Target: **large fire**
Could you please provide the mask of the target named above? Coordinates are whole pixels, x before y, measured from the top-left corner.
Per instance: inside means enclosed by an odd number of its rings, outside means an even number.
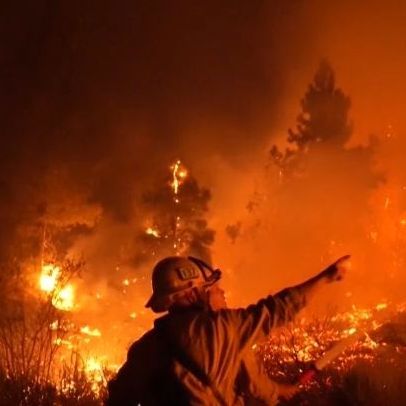
[[[278,371],[276,378],[293,379],[305,364],[316,360],[333,345],[343,339],[348,339],[348,348],[328,367],[340,371],[347,370],[360,359],[372,362],[380,351],[386,347],[387,340],[379,335],[380,328],[393,316],[404,312],[404,306],[396,306],[385,300],[369,308],[360,308],[354,305],[349,311],[336,313],[325,319],[314,319],[302,318],[284,329],[282,333],[276,332],[267,342],[254,344],[253,349],[263,360],[270,370]],[[136,335],[130,331],[129,339],[135,339],[149,328],[142,321],[146,318],[145,311],[140,309],[131,302],[123,311],[127,315],[115,323],[104,326],[102,320],[91,318],[86,319],[86,306],[97,304],[98,308],[108,308],[114,293],[106,289],[102,294],[98,291],[88,294],[84,288],[79,296],[78,281],[66,279],[64,267],[50,263],[42,266],[39,278],[39,289],[49,300],[56,309],[68,314],[68,321],[54,320],[49,323],[49,330],[55,332],[63,331],[64,335],[55,338],[54,343],[61,351],[61,366],[70,353],[83,353],[81,369],[91,384],[92,391],[98,395],[106,383],[106,371],[116,371],[125,354],[124,344],[116,345],[111,344],[115,332],[122,332],[128,322],[141,324]],[[168,186],[177,209],[182,204],[180,189],[188,177],[188,171],[178,159],[170,168],[172,180]],[[116,284],[123,297],[135,291],[142,278],[134,277],[127,270],[123,275],[118,265],[115,269],[118,279]],[[145,222],[148,226],[143,229],[146,235],[158,240],[169,238],[166,234],[161,232],[159,227],[151,222]],[[177,254],[182,241],[178,233],[182,220],[179,214],[175,217],[175,240],[172,247]],[[383,202],[384,212],[391,208],[391,199],[387,196]],[[403,227],[405,221],[402,216],[398,224]],[[378,237],[378,231],[370,231],[375,233],[375,241]],[[113,336],[109,336],[109,330],[113,331]],[[74,388],[74,383],[70,383],[70,389]],[[116,356],[120,351],[120,359]]]

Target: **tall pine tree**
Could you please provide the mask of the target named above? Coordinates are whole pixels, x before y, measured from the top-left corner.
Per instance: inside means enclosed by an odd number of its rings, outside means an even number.
[[[300,161],[304,154],[310,151],[318,145],[339,149],[343,148],[352,135],[352,126],[348,117],[351,104],[350,98],[336,85],[334,70],[326,60],[322,60],[301,102],[301,111],[296,120],[296,129],[288,129],[288,136],[287,141],[293,148],[287,148],[285,152],[280,151],[276,145],[272,147],[270,153],[273,163],[282,170],[284,174],[290,174],[300,169]]]
[[[320,64],[314,78],[301,102],[302,111],[297,118],[296,130],[289,129],[288,141],[296,145],[299,150],[309,148],[315,143],[331,143],[337,146],[343,146],[349,139],[352,132],[352,128],[348,118],[348,113],[351,105],[350,98],[344,94],[342,90],[336,86],[334,72],[330,64],[324,59]]]
[[[354,147],[347,144],[353,132],[349,117],[350,99],[336,84],[334,71],[326,61],[322,61],[301,102],[301,111],[297,118],[295,130],[289,130],[287,140],[289,147],[286,151],[280,151],[275,145],[271,151],[272,167],[277,171],[271,171],[272,181],[272,228],[275,236],[274,251],[285,253],[293,249],[300,258],[309,255],[309,262],[314,255],[327,256],[351,246],[352,253],[363,252],[370,248],[365,226],[370,208],[369,204],[371,196],[381,178],[374,168],[374,144]],[[296,266],[292,259],[291,267]]]

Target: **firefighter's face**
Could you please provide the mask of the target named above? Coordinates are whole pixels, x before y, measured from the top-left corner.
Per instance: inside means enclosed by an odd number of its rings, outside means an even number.
[[[227,308],[227,302],[226,304],[225,294],[224,290],[220,287],[219,283],[215,283],[215,284],[211,286],[208,290],[208,302],[211,309],[215,311]]]

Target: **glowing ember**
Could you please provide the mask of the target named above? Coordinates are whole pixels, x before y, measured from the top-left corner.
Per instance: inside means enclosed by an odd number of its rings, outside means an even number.
[[[49,327],[51,331],[52,330],[54,331],[59,329],[59,323],[56,319],[56,321],[52,322]]]
[[[347,335],[349,336],[355,334],[357,331],[358,330],[354,327],[351,328],[347,330],[343,331],[343,334],[344,336]]]
[[[158,230],[151,227],[148,227],[145,232],[146,232],[147,235],[150,235],[156,238],[159,238],[160,236],[159,232]]]
[[[65,340],[61,338],[56,338],[54,342],[55,345],[60,346],[64,345],[65,346],[69,349],[74,349],[75,347],[69,340]]]
[[[122,282],[123,285],[125,286],[129,286],[130,284],[130,283],[129,279],[124,279]]]
[[[380,303],[376,305],[376,310],[379,310],[377,311],[385,309],[389,306],[388,305],[387,303]]]
[[[101,333],[99,329],[95,328],[96,329],[92,329],[87,325],[84,326],[80,328],[80,330],[81,333],[87,335],[95,337],[100,337],[101,335]]]
[[[39,281],[40,287],[41,290],[48,293],[52,293],[56,288],[58,281],[59,278],[61,274],[61,271],[59,267],[52,264],[42,265],[42,270]]]

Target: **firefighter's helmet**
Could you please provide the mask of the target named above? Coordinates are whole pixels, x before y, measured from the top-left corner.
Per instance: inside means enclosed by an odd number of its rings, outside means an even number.
[[[165,258],[157,263],[154,268],[152,274],[152,282],[153,294],[145,306],[150,308],[157,313],[167,311],[174,302],[174,298],[176,294],[195,288],[209,286],[218,281],[221,277],[221,271],[213,268],[203,261],[193,257],[185,257],[176,256]]]

